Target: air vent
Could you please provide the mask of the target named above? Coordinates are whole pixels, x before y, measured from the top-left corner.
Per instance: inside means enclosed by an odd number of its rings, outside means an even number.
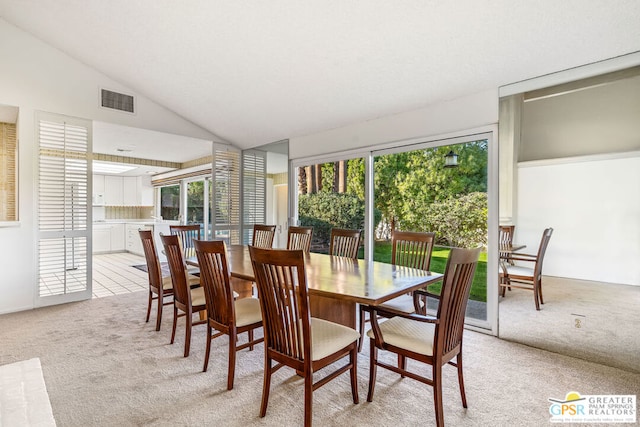
[[[102,107],[114,109],[131,113],[134,113],[134,98],[133,96],[102,89],[101,92],[101,103]]]

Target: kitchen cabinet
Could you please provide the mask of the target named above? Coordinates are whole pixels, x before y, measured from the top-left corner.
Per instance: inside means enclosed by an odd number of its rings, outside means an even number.
[[[139,201],[141,206],[154,206],[154,189],[151,182],[151,176],[142,176],[138,177],[139,181],[140,197]]]
[[[105,190],[105,176],[103,175],[93,175],[92,180],[93,178],[93,184],[92,186],[93,190],[93,194],[104,194]]]
[[[125,251],[126,247],[125,240],[125,224],[111,224],[111,231],[110,235],[111,241],[111,251],[114,252]]]
[[[123,177],[106,175],[105,181],[104,204],[108,206],[123,206],[124,197],[123,192]]]
[[[104,253],[124,251],[125,249],[125,237],[124,224],[94,224],[92,231],[92,253]]]
[[[141,240],[139,235],[138,230],[153,230],[154,227],[151,225],[147,225],[132,223],[128,223],[125,225],[126,241],[126,251],[142,256],[144,256],[144,251]]]
[[[110,227],[105,225],[94,225],[92,231],[92,253],[106,253],[111,251],[111,246]]]
[[[127,176],[93,175],[93,184],[94,205],[119,206],[154,206],[154,189],[152,185],[150,176],[136,176],[138,177]]]
[[[123,185],[123,206],[138,206],[140,202],[139,201],[139,177],[122,177]]]

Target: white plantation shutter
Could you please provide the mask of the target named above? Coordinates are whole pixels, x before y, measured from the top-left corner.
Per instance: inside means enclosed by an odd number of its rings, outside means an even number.
[[[266,152],[257,150],[244,150],[242,154],[242,162],[243,214],[243,243],[251,243],[253,228],[253,224],[264,224],[266,220]]]
[[[212,220],[213,236],[216,239],[223,239],[229,244],[240,244],[240,152],[229,147],[218,147],[214,145],[213,152],[213,163],[212,178],[213,182],[212,195],[212,204],[213,216]]]
[[[90,165],[90,122],[85,120],[39,113],[38,127],[39,155],[38,206],[38,247],[39,291],[40,303],[44,305],[91,298],[90,247],[91,226],[89,213],[90,203],[89,181]]]

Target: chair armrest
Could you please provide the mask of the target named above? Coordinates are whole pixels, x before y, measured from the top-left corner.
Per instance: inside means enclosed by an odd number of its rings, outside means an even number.
[[[415,291],[414,290],[414,295],[424,296],[427,297],[431,297],[439,300],[440,299],[440,295],[431,293],[426,289],[419,289]]]
[[[500,256],[501,260],[509,262],[514,261],[536,262],[538,259],[537,255],[526,254],[522,254],[519,253],[515,254],[511,254],[504,256]]]
[[[426,316],[427,308],[427,298],[433,298],[439,301],[440,299],[440,295],[429,292],[427,288],[419,289],[413,292],[413,300],[415,312]],[[420,300],[423,300],[424,306],[420,306]]]

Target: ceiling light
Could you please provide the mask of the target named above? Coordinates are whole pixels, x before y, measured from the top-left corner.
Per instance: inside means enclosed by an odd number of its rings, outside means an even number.
[[[98,162],[94,161],[93,164],[93,173],[104,174],[118,174],[126,172],[133,170],[137,168],[137,166],[133,166],[129,165]]]

